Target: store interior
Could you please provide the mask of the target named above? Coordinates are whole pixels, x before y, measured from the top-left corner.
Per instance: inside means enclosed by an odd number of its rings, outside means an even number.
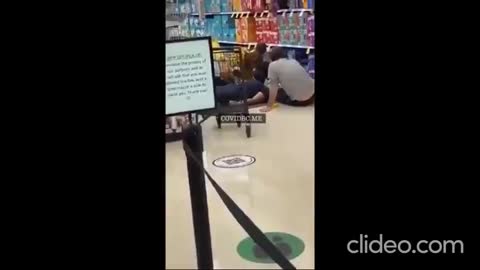
[[[263,232],[276,232],[292,235],[302,243],[301,253],[288,257],[297,269],[314,269],[314,119],[315,104],[299,107],[275,103],[273,109],[267,112],[265,124],[219,124],[217,118],[199,114],[177,115],[166,118],[166,269],[197,269],[197,259],[189,189],[188,173],[182,141],[185,123],[201,123],[203,131],[203,160],[205,168],[225,191]],[[201,37],[211,37],[213,49],[221,53],[213,54],[215,76],[234,72],[236,66],[242,66],[245,56],[255,50],[258,44],[267,44],[267,54],[277,47],[282,47],[288,58],[296,60],[313,80],[315,76],[315,9],[313,0],[289,0],[283,1],[265,0],[166,0],[166,40],[180,40]],[[241,253],[240,243],[249,236],[232,216],[212,186],[207,182],[207,189],[214,269],[279,269],[279,265],[267,260],[248,260]],[[223,157],[234,155],[254,157],[254,162],[247,166],[235,168],[223,168],[215,165],[215,161]],[[246,105],[249,113],[260,113],[265,104]],[[287,252],[293,252],[291,246]]]

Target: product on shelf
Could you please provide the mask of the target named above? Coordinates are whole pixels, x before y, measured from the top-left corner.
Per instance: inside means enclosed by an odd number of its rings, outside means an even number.
[[[295,8],[296,8],[295,2],[297,1],[295,0],[288,0],[288,3],[287,4],[290,9]]]
[[[222,15],[217,17],[221,17],[222,34],[223,37],[219,40],[226,41],[235,42],[236,40],[236,20],[230,17],[232,16],[229,15]]]
[[[278,0],[270,0],[269,7],[269,9],[272,14],[276,14],[279,9],[280,9],[280,4],[279,6]]]
[[[241,10],[244,11],[254,11],[254,7],[255,3],[253,3],[257,0],[242,0],[241,3]]]
[[[278,23],[277,18],[273,17],[268,17],[269,32],[268,34],[269,38],[268,39],[268,43],[273,44],[279,44],[279,27]]]
[[[200,9],[199,8],[199,4],[198,0],[177,0],[176,9],[178,13],[198,13]],[[205,0],[203,1],[204,5],[203,6],[207,8],[208,7],[213,6],[217,11],[215,12],[220,12],[220,2],[224,0]],[[218,6],[218,9],[215,8]],[[205,11],[208,12],[210,11]]]
[[[282,14],[284,15],[279,15],[275,18],[277,18],[277,22],[279,29],[280,30],[284,30],[289,29],[289,19],[286,14]]]
[[[313,54],[309,55],[308,60],[307,71],[312,78],[315,78],[315,56],[316,55]]]
[[[233,11],[242,11],[242,0],[232,0]]]
[[[208,32],[207,25],[207,20],[201,20],[197,17],[193,17],[188,21],[190,32],[190,36],[195,37],[202,37],[207,35],[207,30]]]
[[[279,32],[278,34],[279,29],[278,27],[277,18],[273,17],[257,17],[255,19],[256,31],[257,43],[261,43],[259,42],[270,44],[278,44],[278,38]]]
[[[310,16],[311,15],[307,12],[300,12],[297,17],[297,21],[296,22],[299,28],[306,29],[307,27],[308,19]]]
[[[233,11],[233,0],[220,0],[221,3],[220,4],[221,12],[229,12]]]
[[[308,46],[308,35],[307,30],[301,30],[300,37],[299,45],[304,46]]]
[[[256,34],[255,19],[252,17],[244,17],[236,20],[238,21],[237,28],[237,35],[240,34],[240,37],[237,36],[237,42],[246,43],[252,43],[256,42]]]
[[[191,35],[191,33],[189,31],[189,23],[190,17],[186,17],[183,21],[178,27],[178,36],[183,37],[190,37]]]
[[[315,18],[313,15],[309,17],[307,21],[307,45],[310,46],[314,47],[315,45]]]
[[[178,0],[175,8],[177,13],[190,13],[192,8],[190,4],[189,0]]]
[[[271,31],[278,32],[279,28],[279,24],[278,23],[277,18],[273,17],[268,17],[267,20],[269,28]]]
[[[204,0],[205,12],[210,13],[217,13],[221,11],[221,0]],[[223,0],[224,2],[227,0]]]
[[[308,35],[307,46],[309,46],[314,47],[315,45],[315,34],[313,33],[309,33]]]
[[[266,0],[253,0],[254,4],[253,2],[253,8],[252,8],[254,12],[263,12],[266,8]]]
[[[288,11],[277,16],[257,17],[251,16],[247,16],[240,18],[232,18],[230,14],[207,16],[204,20],[200,20],[198,16],[192,16],[188,23],[190,27],[191,36],[210,36],[216,40],[243,43],[260,43],[303,46],[309,46],[314,47],[315,38],[314,35],[314,22],[315,17],[308,12],[290,12]],[[204,0],[205,8],[211,13],[218,13],[219,11],[236,10],[250,10],[257,12],[267,9],[276,4],[283,4],[274,0]],[[293,7],[304,7],[304,0],[289,2],[288,3],[296,5]],[[199,1],[194,0],[191,9],[195,9]],[[189,2],[189,0],[180,0],[179,3]]]
[[[208,17],[204,20],[206,20],[206,26],[207,32],[206,30],[206,35],[210,35],[212,38],[213,39],[220,39],[222,36],[222,31],[221,18],[217,16],[212,16],[214,17]]]
[[[304,1],[302,0],[288,0],[288,7],[291,9],[306,8],[305,4],[304,6]]]
[[[288,29],[280,29],[279,32],[279,43],[285,45],[286,45],[290,44],[291,40],[291,31]]]
[[[191,4],[191,12],[196,13],[198,13],[200,9],[199,8],[198,4],[199,4],[197,0],[185,0],[190,3],[188,4]]]
[[[256,42],[258,43],[265,42],[264,35],[264,33],[268,31],[269,29],[265,27],[265,24],[266,18],[257,17],[256,19],[255,17],[256,35]]]
[[[311,16],[309,16],[307,20],[307,28],[308,32],[315,32],[315,16],[313,15]]]
[[[238,20],[235,20],[235,24],[236,38],[236,42],[240,43],[244,41],[242,41],[241,28],[240,23],[240,19],[236,19]]]
[[[311,9],[315,9],[314,4],[315,4],[315,0],[308,0],[308,8]]]
[[[294,16],[294,27],[293,29],[297,32],[295,41],[296,41],[298,45],[305,46],[307,45],[307,36],[308,30],[307,32],[309,14],[305,12],[301,12]]]

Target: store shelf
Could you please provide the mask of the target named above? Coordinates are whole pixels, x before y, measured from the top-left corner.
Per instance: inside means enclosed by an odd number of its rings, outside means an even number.
[[[312,9],[281,9],[276,12],[280,14],[281,14],[285,12],[285,13],[296,12],[309,12],[314,13],[314,10]]]
[[[256,15],[263,14],[268,14],[269,12],[270,11],[266,10],[262,12],[238,11],[224,12],[204,13],[206,16],[211,15],[220,15],[245,14],[254,14],[252,15],[258,14]],[[313,13],[315,11],[312,9],[282,9],[277,11],[277,14],[281,14],[286,13],[286,14],[294,12],[309,12]],[[190,15],[194,16],[198,16],[200,14],[196,13],[190,13]]]
[[[267,46],[278,47],[292,48],[303,49],[308,49],[313,50],[316,48],[309,46],[296,45],[280,44],[267,44]],[[256,42],[249,43],[245,43],[226,41],[218,41],[219,43],[235,45],[246,46],[251,46],[256,45]]]
[[[211,13],[207,12],[203,14],[208,15],[228,15],[240,13],[250,13],[248,12],[217,12]],[[198,16],[200,14],[196,13],[190,13],[190,15],[194,16]]]

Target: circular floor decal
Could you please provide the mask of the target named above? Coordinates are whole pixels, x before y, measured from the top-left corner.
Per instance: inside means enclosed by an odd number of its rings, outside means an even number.
[[[213,165],[217,167],[224,168],[235,168],[244,167],[253,164],[256,160],[253,156],[243,155],[230,155],[232,156],[227,156],[219,158],[213,161]]]
[[[290,234],[278,232],[270,232],[265,234],[270,240],[282,253],[287,259],[291,260],[297,257],[302,254],[305,248],[304,242],[297,237]],[[258,246],[250,237],[248,237],[240,242],[237,248],[238,254],[244,259],[252,262],[261,263],[275,263],[265,252],[262,248]]]

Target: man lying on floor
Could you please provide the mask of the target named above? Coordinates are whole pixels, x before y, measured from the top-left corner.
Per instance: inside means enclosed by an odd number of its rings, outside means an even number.
[[[224,81],[217,77],[215,80],[217,100],[221,105],[228,105],[230,101],[243,101],[243,96],[242,87],[245,91],[246,96],[248,99],[248,104],[254,104],[263,102],[263,100],[257,99],[251,99],[262,91],[266,91],[269,89],[264,85],[267,75],[268,65],[269,63],[264,60],[266,51],[266,45],[263,43],[259,43],[252,54],[246,57],[247,58],[245,68],[252,72],[253,78],[238,85],[234,83]],[[240,72],[237,69],[236,72]],[[240,74],[236,75],[240,77]]]
[[[221,86],[222,82],[216,85],[221,85],[216,87],[217,102],[223,105],[228,105],[231,101],[238,102],[243,100],[243,91],[245,91],[247,102],[250,105],[257,104],[262,102],[266,99],[252,99],[259,93],[264,92],[268,92],[268,88],[262,83],[257,80],[249,80],[237,85],[238,84],[230,83]]]

